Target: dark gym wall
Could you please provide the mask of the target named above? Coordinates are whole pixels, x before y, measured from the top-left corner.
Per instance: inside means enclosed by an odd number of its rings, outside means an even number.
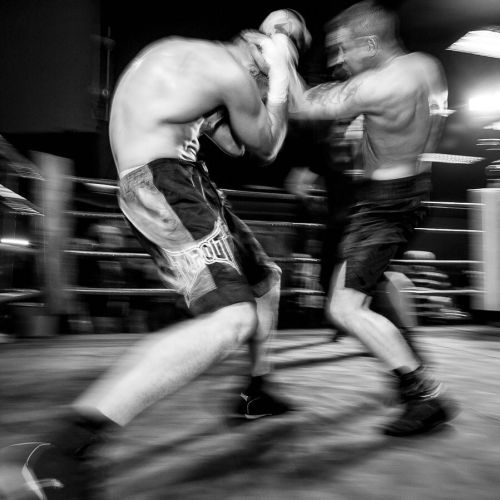
[[[0,133],[14,133],[93,132],[97,127],[95,117],[99,84],[99,0],[0,0]]]

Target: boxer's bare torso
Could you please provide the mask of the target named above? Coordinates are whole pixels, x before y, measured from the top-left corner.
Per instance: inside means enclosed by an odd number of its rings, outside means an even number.
[[[272,147],[273,140],[268,110],[262,102],[258,87],[248,71],[253,59],[241,46],[180,38],[169,38],[150,45],[133,60],[120,78],[114,94],[110,122],[110,142],[119,174],[147,163],[157,158],[171,158],[195,161],[199,147],[198,138],[204,117],[220,107],[226,108],[232,133],[253,152],[264,157]]]
[[[362,142],[363,163],[367,177],[374,179],[391,179],[411,176],[428,169],[429,165],[419,159],[422,153],[433,151],[439,138],[443,112],[446,107],[446,85],[443,79],[439,65],[429,56],[419,53],[399,54],[378,67],[361,72],[344,83],[327,83],[312,88],[305,92],[300,116],[321,119],[337,119],[354,118],[359,115],[364,115],[364,130]]]
[[[433,150],[439,134],[437,122],[441,121],[440,113],[446,107],[446,98],[439,83],[439,72],[433,60],[422,54],[414,53],[398,57],[369,77],[374,85],[372,101],[367,99],[368,110],[365,114],[365,132],[363,136],[362,149],[366,175],[374,179],[386,179],[410,176],[429,169],[429,164],[419,160],[421,154]]]

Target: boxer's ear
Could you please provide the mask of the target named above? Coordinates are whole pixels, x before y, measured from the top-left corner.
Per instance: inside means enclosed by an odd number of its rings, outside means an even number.
[[[371,35],[366,37],[366,48],[370,57],[372,57],[376,55],[378,51],[380,46],[378,37],[375,35]]]

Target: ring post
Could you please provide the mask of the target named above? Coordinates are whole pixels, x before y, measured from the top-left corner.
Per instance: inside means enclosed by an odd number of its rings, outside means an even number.
[[[73,169],[72,161],[68,159],[41,152],[32,152],[33,161],[38,165],[45,180],[40,186],[38,203],[44,215],[41,222],[42,248],[39,254],[37,266],[45,299],[44,311],[39,319],[36,335],[41,336],[48,336],[61,333],[69,316],[73,311],[74,299],[68,287],[75,270],[70,261],[72,257],[65,252],[68,240],[71,234],[71,220],[67,213],[70,207],[72,196],[72,184],[71,177]]]
[[[468,190],[469,199],[479,205],[469,212],[471,227],[476,231],[470,241],[470,248],[471,258],[478,262],[473,268],[472,279],[473,287],[483,292],[472,297],[472,308],[481,311],[500,312],[500,218],[500,189],[496,188],[483,188]]]

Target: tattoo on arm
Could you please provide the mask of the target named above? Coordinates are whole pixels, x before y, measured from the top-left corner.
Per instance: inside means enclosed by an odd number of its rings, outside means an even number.
[[[328,82],[315,86],[306,92],[306,100],[312,103],[327,106],[345,105],[356,96],[359,88],[359,83],[348,82],[344,83]]]

